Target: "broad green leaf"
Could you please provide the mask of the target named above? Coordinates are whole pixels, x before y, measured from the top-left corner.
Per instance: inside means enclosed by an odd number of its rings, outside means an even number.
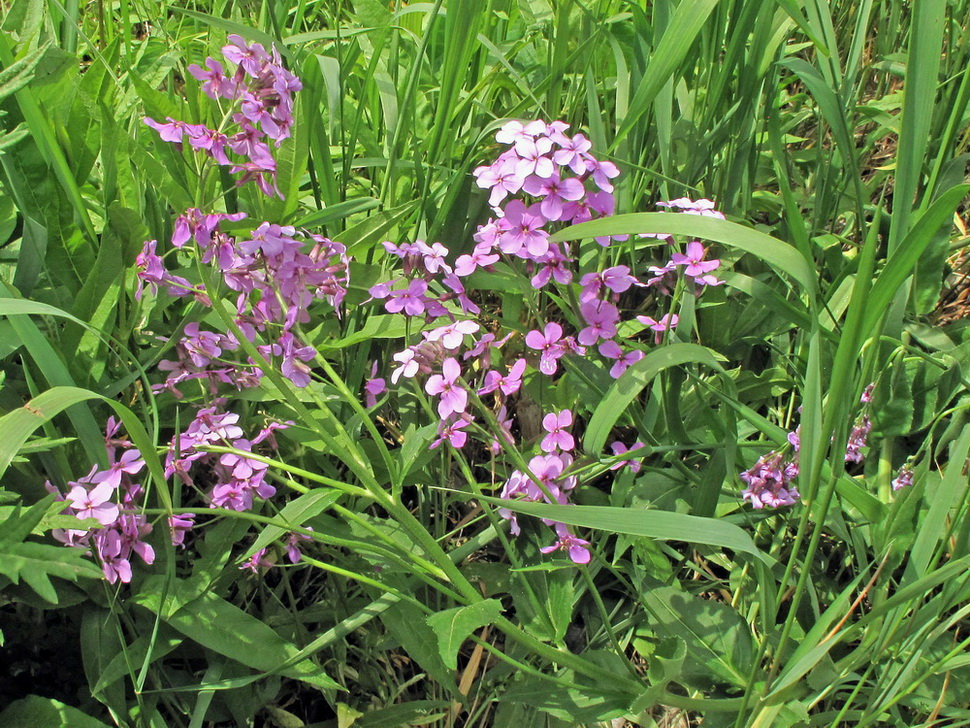
[[[475,630],[493,623],[502,612],[502,603],[492,598],[471,605],[446,610],[427,617],[427,622],[437,636],[439,652],[444,664],[451,670],[457,670],[457,655],[461,646]]]
[[[540,518],[546,518],[572,525],[602,530],[611,533],[619,533],[652,538],[660,540],[679,541],[716,546],[754,555],[769,564],[774,562],[768,555],[759,550],[747,533],[739,527],[723,520],[670,512],[601,506],[586,506],[558,505],[482,497],[487,502],[515,512]]]
[[[101,578],[102,571],[81,551],[60,546],[30,542],[21,543],[0,543],[0,573],[16,584],[22,579],[44,599],[54,604],[58,604],[58,597],[49,576],[55,576],[73,581],[83,577],[90,578]]]
[[[342,494],[338,491],[326,489],[318,489],[305,494],[286,504],[275,519],[291,524],[294,529],[305,528],[306,521],[323,512],[336,502]],[[287,535],[290,531],[277,526],[267,525],[262,530],[256,540],[244,554],[245,559],[259,550]]]
[[[203,646],[253,669],[266,673],[278,673],[324,689],[341,689],[340,685],[330,678],[323,669],[306,659],[290,664],[299,651],[297,647],[284,639],[266,624],[213,593],[209,592],[184,606],[168,617],[162,616],[168,624],[186,636]],[[136,595],[134,601],[153,612],[158,613],[160,596],[156,593]]]
[[[707,681],[713,673],[723,681],[741,687],[745,686],[753,652],[753,642],[749,628],[734,609],[725,604],[692,596],[673,587],[662,587],[646,591],[641,597],[652,617],[648,630],[659,637],[677,636],[684,641],[693,663],[693,681]]]
[[[588,453],[599,455],[603,449],[613,427],[628,407],[657,375],[668,368],[693,363],[698,363],[723,372],[718,360],[719,355],[704,347],[695,344],[675,343],[655,349],[627,369],[612,385],[590,418],[584,439],[584,447]]]
[[[29,695],[10,704],[0,715],[0,725],[21,728],[108,728],[107,725],[75,708],[53,699],[34,695]]]
[[[800,284],[804,292],[814,296],[817,289],[816,271],[793,246],[769,235],[737,223],[705,216],[663,212],[649,213],[634,213],[607,217],[571,226],[549,237],[554,242],[592,238],[601,236],[645,233],[683,235],[714,241],[749,253],[788,275]]]

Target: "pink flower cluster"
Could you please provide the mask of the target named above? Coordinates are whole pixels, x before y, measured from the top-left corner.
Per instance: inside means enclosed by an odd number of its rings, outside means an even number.
[[[513,471],[503,487],[501,498],[537,502],[543,501],[561,505],[569,505],[569,495],[579,482],[575,476],[567,473],[573,462],[572,452],[575,447],[575,441],[569,430],[573,422],[572,412],[568,409],[544,415],[543,426],[546,434],[539,445],[544,454],[535,456],[530,460],[527,474],[517,470]],[[589,542],[574,535],[566,524],[542,518],[544,523],[555,530],[556,542],[539,550],[543,553],[551,553],[558,550],[565,551],[575,564],[587,564],[590,560]],[[515,513],[502,507],[498,512],[501,517],[511,521],[511,534],[518,535],[521,530]]]
[[[95,519],[100,526],[89,529],[58,529],[53,532],[54,537],[66,545],[94,550],[101,564],[105,578],[112,584],[118,582],[129,583],[132,578],[131,555],[136,554],[147,564],[152,564],[155,557],[154,548],[143,539],[153,530],[144,515],[137,512],[144,489],[132,478],[146,466],[138,450],[126,439],[117,437],[120,426],[112,417],[108,419],[106,437],[109,465],[108,470],[99,470],[96,465],[85,477],[68,483],[69,489],[66,497],[48,481],[46,488],[66,504],[62,513],[82,519]]]
[[[185,431],[174,437],[166,455],[165,466],[165,477],[177,476],[185,485],[197,486],[191,470],[198,464],[206,482],[214,481],[206,496],[210,506],[242,511],[252,509],[255,497],[267,499],[275,495],[276,489],[266,481],[267,464],[242,454],[209,452],[207,448],[211,446],[229,447],[244,452],[253,452],[254,446],[268,439],[274,447],[273,431],[288,427],[287,423],[271,423],[251,440],[246,438],[239,423],[239,414],[219,411],[225,402],[220,400],[209,407],[200,409]]]
[[[229,35],[229,44],[223,47],[223,56],[236,67],[228,75],[222,63],[210,57],[205,60],[205,70],[194,63],[187,68],[197,80],[204,82],[202,89],[212,100],[225,99],[232,102],[232,121],[239,130],[229,135],[218,129],[210,129],[200,124],[191,124],[168,117],[164,123],[144,118],[145,123],[157,131],[163,141],[181,144],[185,138],[194,150],[202,152],[220,165],[230,167],[231,174],[243,173],[236,184],[254,181],[266,196],[282,196],[276,186],[276,162],[265,139],[273,140],[277,147],[289,136],[293,120],[293,94],[303,88],[300,80],[284,68],[279,54],[275,48],[269,53],[258,43],[249,44],[239,35]],[[226,152],[230,152],[244,160],[232,161]]]
[[[343,245],[318,235],[264,222],[250,232],[248,238],[230,236],[219,229],[223,221],[235,222],[243,218],[242,214],[204,214],[196,209],[191,209],[177,219],[171,244],[177,248],[185,248],[191,239],[203,264],[212,264],[218,269],[227,288],[236,293],[236,323],[249,341],[256,344],[261,335],[266,342],[256,346],[266,358],[279,361],[282,373],[297,386],[304,387],[311,381],[308,363],[317,354],[314,349],[301,343],[294,333],[295,325],[310,322],[309,307],[314,300],[324,299],[335,308],[340,306],[349,283],[349,260]],[[240,344],[231,332],[219,333],[202,330],[197,321],[185,326],[182,339],[176,344],[177,360],[160,362],[159,368],[169,373],[165,383],[155,389],[167,389],[181,397],[178,385],[188,380],[206,379],[214,392],[220,382],[242,387],[255,386],[263,373],[251,358],[241,365],[225,359],[224,352],[237,350]],[[137,260],[139,283],[138,296],[142,295],[142,283],[147,284],[155,291],[163,284],[171,294],[178,296],[192,295],[205,306],[212,305],[203,285],[193,285],[183,278],[168,273],[156,251],[156,241],[149,241]],[[312,249],[304,253],[307,239],[313,243]]]
[[[491,165],[478,167],[474,172],[479,187],[490,190],[489,202],[497,216],[478,229],[475,238],[477,243],[472,254],[459,257],[455,270],[463,276],[498,260],[497,252],[524,260],[533,273],[532,283],[535,288],[543,288],[551,279],[565,285],[571,281],[573,274],[568,265],[571,261],[567,247],[549,241],[551,223],[574,224],[613,214],[615,207],[612,180],[620,174],[613,162],[599,160],[590,153],[591,142],[581,134],[567,135],[568,125],[560,121],[547,124],[540,119],[523,124],[517,120],[506,123],[496,135],[496,141],[509,146]],[[506,203],[506,197],[521,194],[527,198],[514,197]],[[610,238],[601,238],[600,243],[608,246]]]
[[[771,452],[758,460],[754,466],[740,475],[741,480],[747,484],[747,488],[741,494],[743,499],[749,500],[754,508],[760,509],[766,506],[773,508],[797,504],[800,495],[792,482],[798,474],[798,467],[795,462],[787,461],[781,453]]]
[[[773,451],[762,457],[752,468],[739,475],[748,486],[741,494],[743,499],[749,500],[754,508],[775,507],[796,504],[800,495],[791,482],[798,474],[798,455],[800,447],[800,425],[792,432],[788,433],[787,438],[794,452],[792,459],[787,462],[783,455]],[[872,425],[867,409],[871,402],[875,383],[871,383],[865,389],[859,401],[866,407],[851,431],[844,458],[846,462],[862,463],[864,459],[861,449],[865,447]],[[912,470],[906,471],[905,465],[893,483],[894,491],[912,483]]]

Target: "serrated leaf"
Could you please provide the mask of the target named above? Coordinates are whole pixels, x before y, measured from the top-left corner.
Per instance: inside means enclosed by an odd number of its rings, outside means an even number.
[[[73,581],[83,577],[92,578],[101,578],[102,571],[86,557],[82,551],[60,546],[28,542],[21,543],[0,543],[0,572],[14,583],[19,583],[21,578],[44,599],[54,604],[58,604],[58,597],[49,577],[55,576]]]

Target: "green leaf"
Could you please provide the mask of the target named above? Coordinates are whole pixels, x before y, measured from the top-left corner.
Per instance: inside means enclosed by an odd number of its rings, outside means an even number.
[[[739,527],[723,520],[670,512],[601,506],[558,505],[494,498],[484,496],[479,499],[515,512],[540,518],[546,518],[572,525],[602,530],[611,533],[619,533],[665,540],[711,545],[754,555],[769,564],[774,562],[768,555],[759,550],[747,533]]]
[[[44,518],[50,506],[54,502],[55,494],[50,495],[26,509],[19,508],[8,518],[2,524],[0,531],[0,543],[20,543],[30,536],[36,527]]]
[[[592,238],[601,236],[645,233],[683,235],[714,241],[748,252],[777,269],[789,275],[801,285],[804,292],[814,295],[817,289],[816,270],[792,245],[764,233],[739,224],[706,216],[662,212],[658,213],[635,213],[607,217],[571,226],[550,237],[551,242]]]
[[[50,698],[46,698],[36,695],[31,695],[11,703],[0,715],[0,725],[22,728],[108,728],[107,725],[75,708]]]
[[[437,636],[439,652],[444,664],[451,670],[457,670],[457,655],[461,646],[472,632],[494,622],[502,612],[501,602],[494,599],[489,599],[467,606],[446,610],[427,617],[427,622]]]
[[[676,636],[683,640],[692,659],[695,680],[704,681],[713,674],[728,683],[741,687],[745,686],[753,652],[753,642],[749,628],[736,611],[726,604],[693,597],[673,587],[662,587],[644,592],[642,599],[652,617],[650,631],[660,637]]]
[[[920,259],[926,249],[932,242],[942,227],[951,221],[954,211],[970,190],[970,185],[960,184],[947,190],[922,214],[890,257],[885,267],[874,282],[866,300],[866,309],[862,327],[863,336],[871,332],[879,319],[884,315],[893,299]]]
[[[667,368],[692,363],[699,363],[720,371],[724,371],[716,359],[723,357],[702,346],[686,343],[675,343],[653,350],[629,368],[612,385],[590,418],[584,439],[584,448],[591,454],[598,455],[603,449],[611,430],[620,417],[651,380]]]
[[[640,121],[660,91],[674,75],[690,51],[696,38],[719,0],[683,0],[672,13],[672,18],[659,42],[649,55],[649,61],[645,70],[643,79],[630,103],[630,110],[624,118],[613,143],[613,147],[620,143]]]
[[[41,597],[54,604],[58,604],[58,597],[49,576],[55,576],[73,581],[83,577],[90,578],[101,578],[102,571],[84,555],[82,551],[61,546],[29,542],[21,543],[0,543],[0,572],[14,583],[19,583],[21,578]]]
[[[301,660],[295,664],[288,664],[299,652],[297,647],[284,639],[266,624],[213,593],[209,592],[187,604],[170,616],[160,615],[168,624],[200,645],[253,669],[266,673],[279,673],[323,689],[343,689],[324,670],[308,659]],[[160,597],[158,593],[136,595],[133,601],[158,614]]]
[[[380,615],[381,620],[390,633],[401,645],[418,666],[453,695],[457,696],[457,686],[453,672],[446,666],[438,649],[434,648],[439,644],[436,632],[426,623],[424,613],[411,604],[400,602],[384,610]]]
[[[306,528],[305,523],[310,519],[326,510],[338,500],[342,494],[338,491],[325,489],[318,489],[305,494],[286,504],[275,519],[290,524],[294,529],[301,528]],[[257,551],[276,541],[289,533],[288,529],[267,524],[263,529],[255,541],[245,553],[243,558],[248,558]]]
[[[35,430],[61,412],[71,406],[101,396],[89,391],[75,387],[54,387],[32,399],[28,404],[11,411],[0,418],[0,477],[4,473],[15,455]]]

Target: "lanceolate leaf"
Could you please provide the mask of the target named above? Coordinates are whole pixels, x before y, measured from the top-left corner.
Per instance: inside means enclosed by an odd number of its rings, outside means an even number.
[[[268,673],[280,672],[285,675],[323,689],[340,689],[339,685],[308,658],[291,665],[287,664],[300,653],[297,647],[284,639],[266,624],[210,592],[187,604],[164,620],[175,629],[203,646],[253,669]],[[158,610],[159,598],[158,593],[136,596],[138,603],[153,611]]]
[[[665,511],[645,510],[600,506],[584,506],[558,505],[483,497],[480,499],[515,512],[540,518],[550,519],[571,525],[596,529],[608,532],[648,537],[660,540],[681,541],[727,548],[756,556],[768,564],[773,560],[758,549],[748,534],[738,526],[719,519],[701,517]]]
[[[806,259],[793,246],[769,235],[733,222],[705,216],[663,212],[626,214],[603,218],[571,226],[550,237],[551,241],[576,240],[611,235],[647,233],[691,236],[716,242],[748,252],[789,276],[800,284],[804,292],[814,295],[817,289],[816,272]]]
[[[615,381],[595,410],[588,424],[584,440],[586,451],[597,455],[602,451],[611,430],[622,414],[652,379],[665,369],[690,363],[699,363],[714,369],[722,370],[716,356],[710,349],[694,344],[676,343],[653,350],[642,359],[627,369],[620,378]]]

